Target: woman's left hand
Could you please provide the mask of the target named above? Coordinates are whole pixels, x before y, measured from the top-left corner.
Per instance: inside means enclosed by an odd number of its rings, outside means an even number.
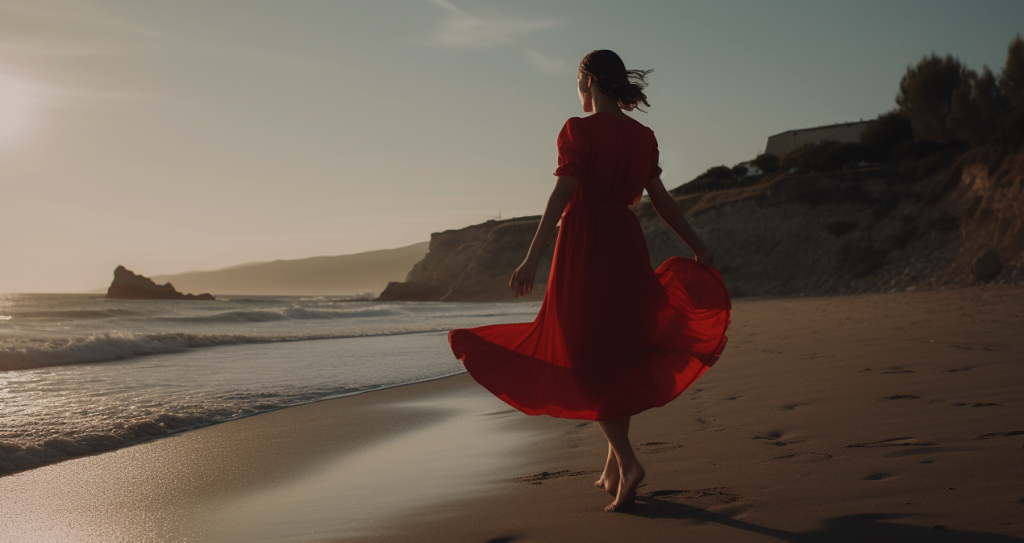
[[[532,261],[527,259],[513,272],[509,284],[510,289],[515,293],[516,297],[522,297],[532,293],[538,263]]]

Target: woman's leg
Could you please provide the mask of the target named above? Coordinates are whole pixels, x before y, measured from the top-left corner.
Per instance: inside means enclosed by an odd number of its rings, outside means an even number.
[[[643,479],[645,474],[644,470],[637,459],[628,438],[629,417],[620,417],[620,418],[604,421],[598,421],[609,442],[618,461],[619,469],[619,482],[615,500],[604,509],[607,511],[615,511],[631,506],[635,500],[637,488]]]
[[[595,486],[610,493],[613,497],[617,495],[620,476],[620,470],[618,460],[610,441],[609,440],[607,458],[605,467],[599,479],[595,482]],[[629,426],[629,416],[626,419],[626,427],[627,433]]]

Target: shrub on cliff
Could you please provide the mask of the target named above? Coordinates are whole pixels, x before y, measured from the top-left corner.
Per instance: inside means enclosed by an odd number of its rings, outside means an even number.
[[[670,193],[674,196],[704,192],[709,192],[737,187],[737,180],[732,169],[723,165],[710,168],[692,180],[671,190]]]
[[[1015,110],[1024,109],[1024,42],[1019,34],[1008,46],[1007,58],[1000,77],[1000,89],[1007,98],[1010,108]]]
[[[860,136],[861,143],[865,145],[868,154],[875,160],[887,160],[892,158],[893,149],[905,142],[912,140],[914,133],[910,122],[895,109],[880,115],[866,126]]]
[[[779,170],[780,159],[775,154],[764,153],[757,156],[751,163],[756,167],[766,174],[774,173]]]
[[[965,144],[978,147],[991,143],[1018,143],[1024,140],[1024,125],[1020,121],[1024,104],[1024,42],[1019,35],[1008,45],[1006,61],[1000,74],[995,74],[986,66],[978,73],[968,68],[953,56],[939,57],[933,53],[909,68],[901,80],[896,100],[900,114],[910,122],[917,139],[963,148]]]
[[[964,84],[968,77],[968,70],[957,58],[950,55],[942,57],[933,54],[920,60],[917,65],[909,67],[900,82],[896,100],[901,114],[910,122],[917,137],[941,143],[948,143],[957,140],[957,136],[947,122],[952,110],[953,94]]]
[[[852,164],[869,158],[868,148],[864,145],[859,143],[841,143],[833,141],[823,141],[818,143],[804,145],[786,154],[781,160],[779,169],[783,171],[789,171],[795,168],[800,172],[828,172],[841,170]]]
[[[949,115],[946,123],[955,135],[957,140],[966,142],[975,147],[983,145],[991,141],[996,132],[998,120],[1008,112],[1006,96],[1000,88],[997,78],[986,65],[980,75],[969,70],[960,86],[952,95]]]
[[[1020,108],[1002,117],[997,124],[997,132],[993,139],[994,142],[1015,147],[1024,144],[1024,108]]]

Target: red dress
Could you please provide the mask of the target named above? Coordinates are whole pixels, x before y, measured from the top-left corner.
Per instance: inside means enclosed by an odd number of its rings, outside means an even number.
[[[620,120],[603,113],[567,120],[558,137],[558,166],[554,175],[576,177],[580,183],[562,216],[547,288],[540,311],[532,323],[502,324],[449,332],[450,347],[476,380],[499,398],[527,414],[603,421],[661,406],[675,398],[715,362],[725,346],[731,306],[727,291],[718,271],[689,258],[671,257],[653,272],[644,236],[637,217],[627,206],[636,202],[654,172],[657,143],[652,131],[634,119]]]

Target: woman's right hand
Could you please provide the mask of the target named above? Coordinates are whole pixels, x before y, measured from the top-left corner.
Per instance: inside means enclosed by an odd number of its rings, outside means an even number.
[[[538,263],[527,259],[514,271],[510,279],[509,286],[511,290],[515,293],[516,297],[522,297],[531,293],[533,288]]]

